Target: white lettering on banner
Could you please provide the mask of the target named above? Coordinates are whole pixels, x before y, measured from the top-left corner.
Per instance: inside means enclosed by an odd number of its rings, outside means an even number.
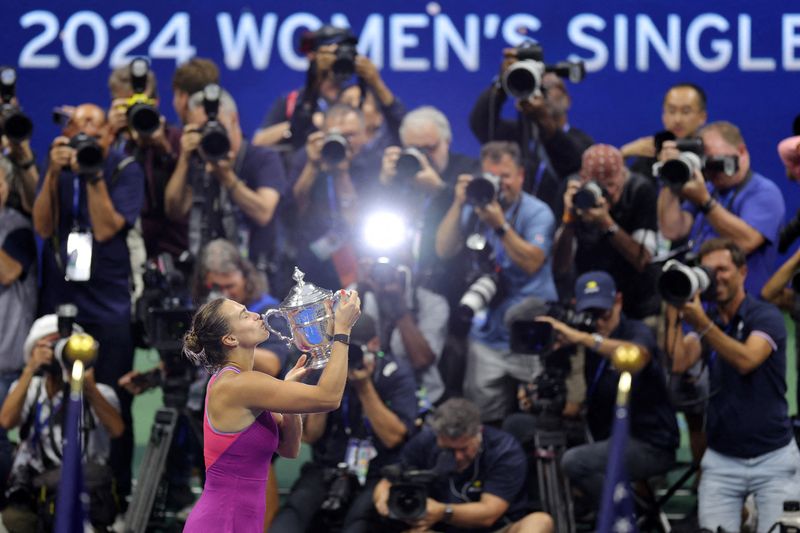
[[[568,24],[567,33],[570,40],[575,45],[593,52],[593,56],[587,57],[571,54],[568,60],[575,61],[583,60],[587,71],[592,72],[602,70],[608,62],[608,49],[604,42],[599,38],[586,33],[586,29],[601,31],[605,29],[606,23],[604,19],[597,15],[591,14],[581,14],[572,18]]]
[[[465,19],[465,39],[461,37],[450,18],[446,15],[435,15],[434,20],[434,67],[441,72],[449,69],[449,50],[450,46],[467,71],[477,71],[479,67],[479,54],[480,20],[477,15],[467,15]]]
[[[278,38],[278,47],[281,58],[288,67],[295,70],[303,71],[308,69],[308,61],[304,55],[300,55],[295,49],[294,33],[301,28],[313,31],[322,26],[322,21],[315,16],[309,13],[296,13],[286,18],[279,29]]]
[[[68,62],[79,69],[91,69],[97,67],[104,59],[108,50],[108,30],[105,23],[100,15],[91,11],[80,11],[73,14],[64,25],[62,36],[64,55]],[[93,35],[93,49],[88,55],[84,55],[78,48],[77,39],[78,30],[83,26],[89,27]]]
[[[739,26],[739,66],[742,71],[774,71],[777,66],[773,58],[756,58],[752,57],[752,21],[749,15],[743,14],[738,16]]]
[[[243,64],[245,53],[249,52],[253,67],[257,70],[265,70],[269,65],[277,24],[277,16],[273,13],[265,14],[262,19],[260,30],[257,26],[255,16],[249,12],[241,14],[235,31],[230,13],[219,13],[216,18],[226,67],[231,70],[239,70]]]
[[[682,19],[675,13],[657,18],[647,15],[577,13],[566,22],[565,36],[572,49],[569,59],[584,60],[589,73],[611,68],[618,72],[627,72],[633,63],[638,72],[649,72],[659,64],[672,72],[687,68],[680,63],[686,57],[689,67],[706,73],[735,68],[742,72],[800,71],[800,13],[783,13],[779,29],[775,20],[754,29],[751,15],[706,13]],[[445,71],[461,68],[472,73],[480,68],[481,46],[516,46],[543,31],[542,21],[533,14],[517,13],[508,15],[465,13],[462,21],[444,12],[432,1],[425,13],[367,13],[360,30],[358,50],[379,67],[401,72]],[[21,30],[30,30],[20,48],[18,63],[19,68],[60,68],[62,56],[75,69],[95,69],[108,57],[108,66],[119,67],[145,51],[152,60],[172,60],[179,65],[198,53],[191,41],[191,18],[188,12],[175,12],[158,32],[147,15],[137,11],[122,11],[106,18],[93,11],[81,10],[71,14],[63,23],[49,10],[31,10],[19,18]],[[309,12],[295,12],[282,19],[274,12],[261,13],[244,10],[239,15],[221,11],[215,16],[220,46],[211,35],[202,35],[203,55],[217,56],[210,47],[221,46],[220,53],[228,70],[250,68],[264,70],[274,63],[272,53],[277,52],[275,59],[292,70],[303,71],[308,68],[307,58],[296,49],[298,31],[317,30],[324,22]],[[345,13],[334,13],[329,20],[336,26],[351,26]],[[550,46],[559,29],[548,27],[545,49]],[[770,42],[762,37],[753,45],[754,32],[780,42]],[[120,42],[109,51],[110,36]],[[449,59],[456,58],[461,66],[452,65]],[[773,52],[764,55],[763,47]],[[552,62],[563,58],[548,57]]]
[[[429,24],[429,16],[421,14],[398,14],[389,17],[390,33],[390,63],[392,70],[401,71],[429,71],[430,63],[428,59],[418,57],[414,58],[406,56],[406,49],[415,48],[419,46],[419,36],[406,32],[410,28],[426,28]]]
[[[782,16],[782,32],[783,38],[782,57],[783,67],[785,70],[794,71],[800,70],[800,59],[794,54],[799,46],[800,48],[800,33],[797,31],[800,27],[800,15],[787,15]]]
[[[730,41],[722,39],[712,39],[709,46],[716,54],[712,59],[703,55],[700,48],[701,36],[706,29],[714,29],[723,33],[729,31],[730,25],[725,18],[717,14],[704,14],[697,17],[689,24],[686,34],[686,51],[690,62],[700,70],[707,72],[716,72],[722,70],[728,66],[731,60],[733,47]]]
[[[44,10],[36,10],[24,14],[20,19],[20,24],[23,29],[38,25],[43,26],[43,31],[32,39],[23,47],[19,57],[18,63],[21,68],[58,68],[60,63],[60,57],[55,54],[38,54],[38,52],[52,42],[58,36],[59,24],[58,18],[52,13]]]
[[[111,27],[117,30],[131,25],[134,29],[132,33],[120,41],[110,54],[109,63],[110,68],[115,68],[129,64],[138,55],[130,55],[131,52],[146,41],[149,36],[150,30],[150,23],[148,18],[141,13],[132,11],[126,11],[114,15],[110,20]]]
[[[649,44],[654,49],[669,70],[680,71],[680,16],[673,14],[667,16],[667,40],[664,39],[649,16],[640,14],[636,16],[636,66],[639,71],[646,72],[650,70]]]

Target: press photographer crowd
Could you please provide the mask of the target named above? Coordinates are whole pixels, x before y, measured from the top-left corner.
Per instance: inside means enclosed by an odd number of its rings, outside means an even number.
[[[787,332],[782,311],[800,321],[800,249],[786,256],[800,233],[800,213],[784,225],[786,207],[775,176],[761,176],[734,117],[707,123],[713,105],[700,85],[677,82],[659,96],[663,129],[618,147],[600,142],[609,131],[586,132],[571,122],[569,84],[584,80],[582,63],[545,63],[541,46],[530,41],[503,51],[498,74],[474,100],[468,120],[481,152],[467,155],[450,150],[455,134],[446,115],[428,104],[409,111],[347,29],[326,26],[304,35],[299,46],[310,62],[303,87],[287,87],[250,138],[239,123],[244,110],[212,61],[195,57],[177,67],[170,82],[178,125],[165,121],[162,88],[145,57],[109,72],[107,101],[93,102],[27,102],[12,67],[0,67],[0,174],[0,506],[7,531],[51,531],[57,518],[73,363],[65,346],[75,332],[96,340],[99,353],[84,373],[77,438],[82,450],[86,518],[97,531],[475,531],[498,532],[649,531],[800,531],[800,455],[786,387],[799,368],[787,364]],[[164,394],[139,473],[133,469],[133,397],[157,386]],[[40,134],[24,109],[51,105],[60,131],[45,153],[33,153],[30,140]],[[298,455],[302,441],[312,452],[288,491],[279,492],[274,464]],[[790,180],[800,180],[800,130],[776,147]],[[146,373],[132,370],[135,349],[156,349],[161,362]],[[693,495],[679,518],[665,512],[678,489]],[[689,460],[679,462],[680,420],[689,441]]]

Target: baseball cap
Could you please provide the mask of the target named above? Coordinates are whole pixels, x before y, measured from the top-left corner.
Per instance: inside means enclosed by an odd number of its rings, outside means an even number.
[[[581,275],[575,282],[576,310],[580,312],[589,309],[601,309],[608,310],[612,308],[614,304],[616,295],[616,286],[611,276],[607,273],[603,271],[592,271]]]

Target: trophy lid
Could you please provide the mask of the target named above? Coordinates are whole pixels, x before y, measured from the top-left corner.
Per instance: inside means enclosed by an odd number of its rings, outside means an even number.
[[[290,290],[288,295],[281,304],[281,307],[290,308],[302,307],[315,302],[331,297],[332,291],[320,288],[312,283],[304,281],[304,273],[295,266],[293,278],[297,284]]]

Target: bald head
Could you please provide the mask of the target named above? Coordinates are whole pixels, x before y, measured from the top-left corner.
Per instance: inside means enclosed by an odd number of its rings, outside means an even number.
[[[106,124],[106,116],[104,110],[95,104],[85,103],[76,107],[64,131],[64,135],[71,136],[81,132],[91,136],[100,136]]]

